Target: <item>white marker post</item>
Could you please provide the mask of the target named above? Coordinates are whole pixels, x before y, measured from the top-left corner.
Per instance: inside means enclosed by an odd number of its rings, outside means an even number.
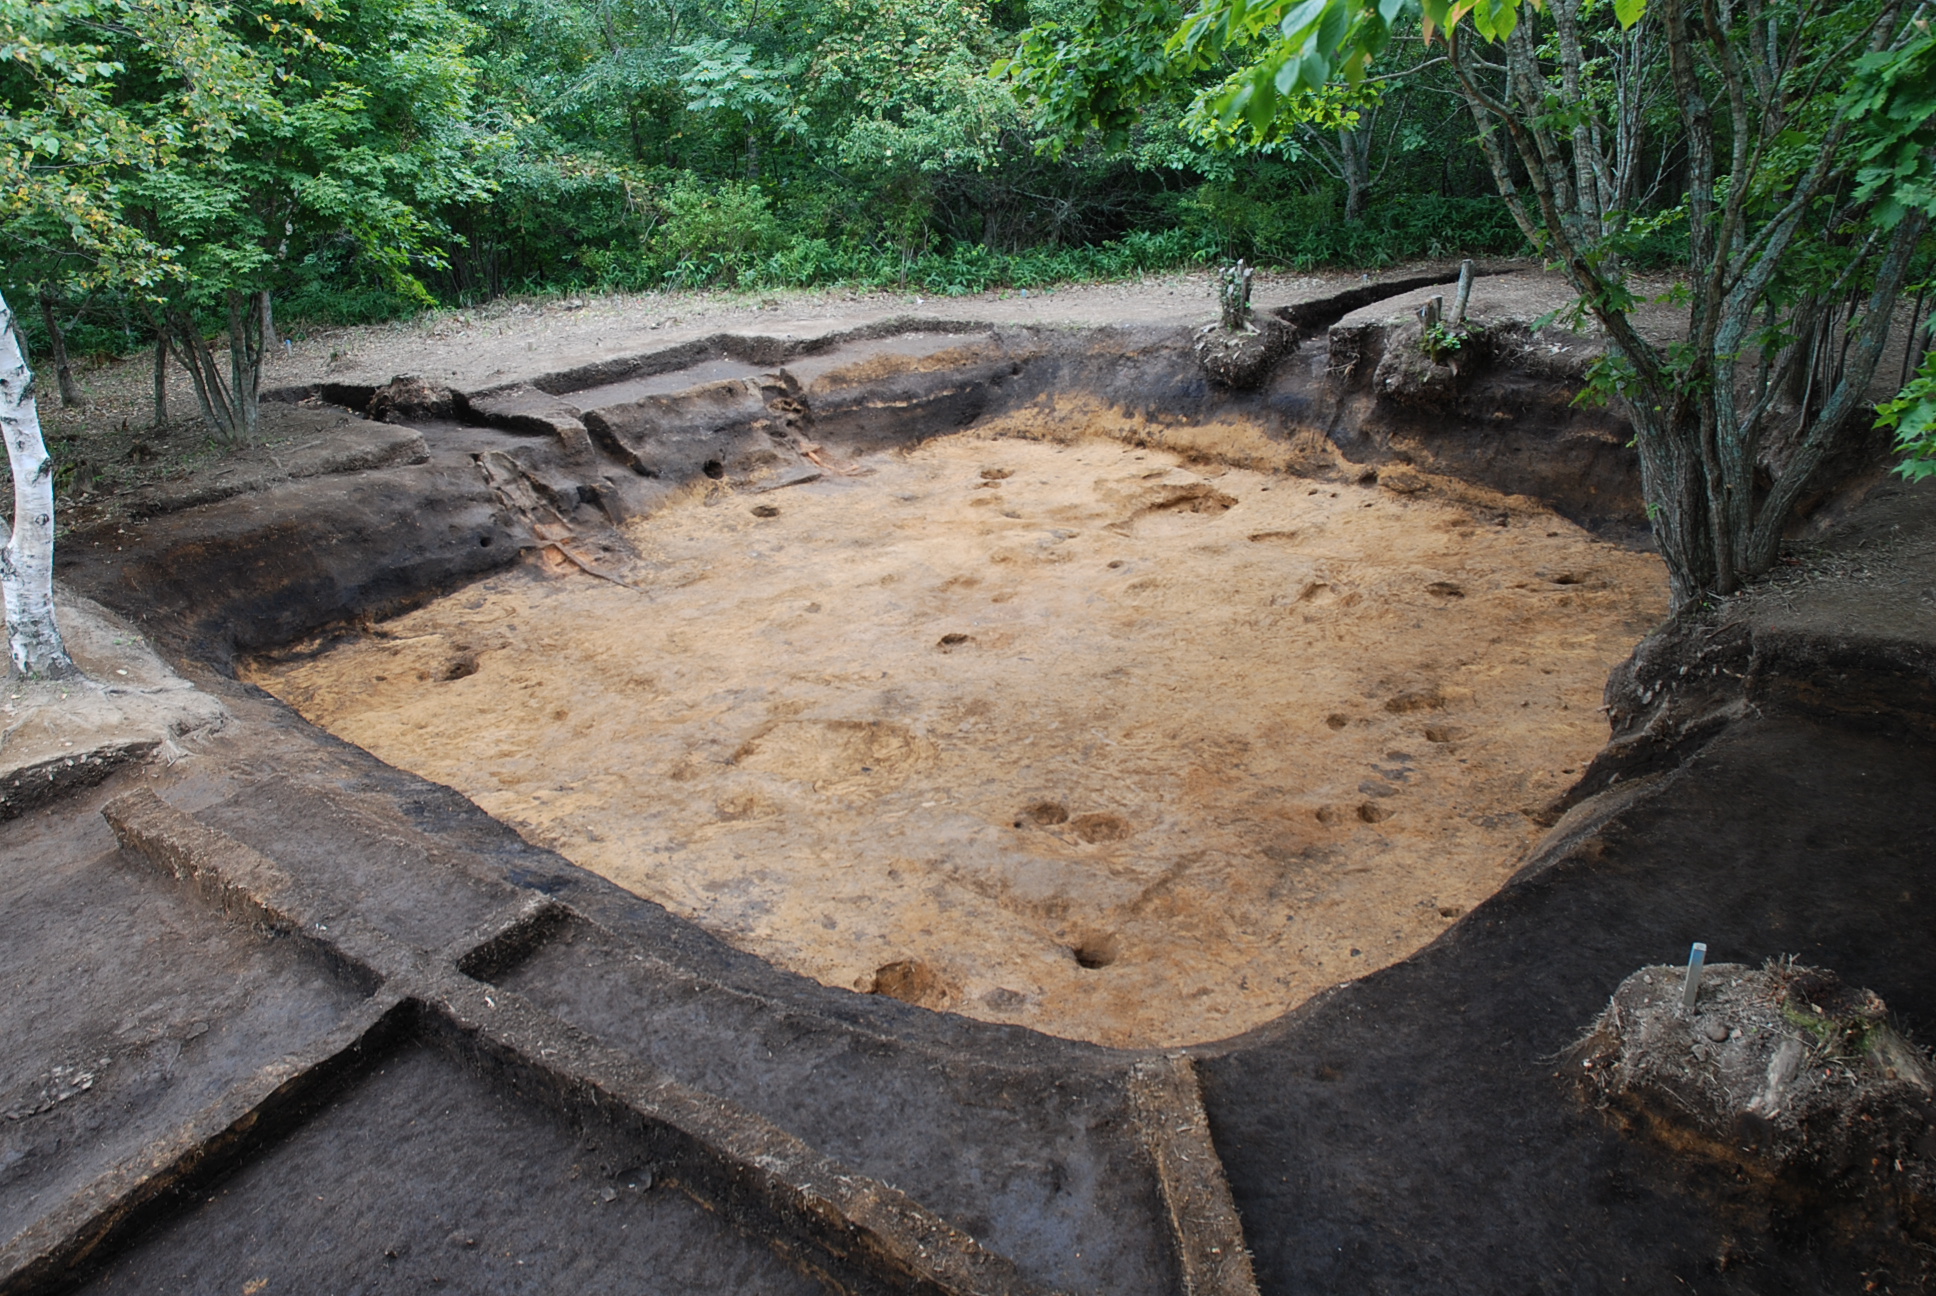
[[[1692,945],[1686,973],[1683,1005],[1685,1012],[1692,1013],[1696,1005],[1707,949],[1706,943],[1697,942]]]

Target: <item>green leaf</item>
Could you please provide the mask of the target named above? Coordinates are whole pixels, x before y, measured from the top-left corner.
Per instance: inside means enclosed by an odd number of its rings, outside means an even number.
[[[1261,135],[1266,132],[1275,113],[1277,98],[1272,92],[1271,83],[1267,81],[1260,85],[1246,86],[1243,109],[1246,122],[1254,133]]]
[[[1303,0],[1297,6],[1288,12],[1279,24],[1279,29],[1286,40],[1297,42],[1307,28],[1318,22],[1330,9],[1343,7],[1335,0]]]

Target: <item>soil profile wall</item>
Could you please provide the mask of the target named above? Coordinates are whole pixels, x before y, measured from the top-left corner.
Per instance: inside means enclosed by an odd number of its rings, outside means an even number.
[[[860,448],[907,444],[978,423],[1083,420],[1100,432],[1177,450],[1191,459],[1329,477],[1413,466],[1499,492],[1529,496],[1590,529],[1628,536],[1639,518],[1637,476],[1622,423],[1603,412],[1576,410],[1577,374],[1508,364],[1479,376],[1441,410],[1398,407],[1369,391],[1363,364],[1340,368],[1330,353],[1336,335],[1307,338],[1262,391],[1238,394],[1206,383],[1178,329],[994,330],[944,322],[904,320],[807,341],[730,337],[531,379],[526,388],[561,400],[587,385],[667,375],[720,356],[773,367],[759,385],[771,418],[827,443]],[[292,642],[329,626],[391,613],[503,566],[537,543],[529,524],[478,471],[478,459],[493,449],[515,461],[551,510],[568,518],[584,503],[612,524],[647,513],[717,458],[684,455],[648,476],[609,418],[594,447],[572,441],[569,408],[477,427],[475,412],[496,397],[456,392],[428,418],[414,417],[430,445],[429,463],[293,482],[148,521],[138,550],[114,526],[67,538],[60,554],[62,578],[142,624],[172,649],[226,669],[236,655]],[[927,356],[865,358],[868,346],[915,335],[938,335],[948,346]],[[371,403],[375,391],[325,386],[276,394],[287,401]],[[413,411],[390,409],[390,421],[403,422]]]

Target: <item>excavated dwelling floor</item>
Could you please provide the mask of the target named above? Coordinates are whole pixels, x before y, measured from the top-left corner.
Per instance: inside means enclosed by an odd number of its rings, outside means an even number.
[[[1051,424],[1030,440],[962,432],[844,462],[851,474],[754,494],[706,482],[628,529],[639,555],[616,584],[557,559],[512,568],[373,629],[254,662],[244,676],[386,762],[455,788],[524,835],[760,956],[825,983],[1114,1046],[1165,1046],[1224,1038],[1274,1018],[1323,988],[1408,957],[1502,885],[1607,733],[1600,700],[1607,672],[1665,612],[1665,579],[1657,558],[1603,542],[1543,509],[1485,507],[1456,497],[1186,463],[1173,454],[1093,437],[1060,438]]]
[[[1790,561],[1753,592],[1648,636],[1607,682],[1571,658],[1596,634],[1609,661],[1650,626],[1645,593],[1608,563],[1649,561],[1592,543],[1514,489],[1613,535],[1636,509],[1624,428],[1579,412],[1545,371],[1484,374],[1444,418],[1395,407],[1313,337],[1267,391],[1234,398],[1200,389],[1185,327],[996,335],[950,359],[891,320],[875,336],[665,339],[673,349],[477,393],[464,423],[370,424],[311,404],[294,433],[329,433],[312,464],[281,457],[245,481],[185,479],[63,542],[61,577],[118,650],[150,637],[187,679],[110,654],[104,697],[189,694],[217,710],[181,715],[149,758],[44,760],[0,787],[0,1039],[0,1292],[952,1291],[980,1296],[1347,1291],[1907,1292],[1932,1286],[1929,1252],[1893,1218],[1856,1233],[1586,1109],[1555,1061],[1629,972],[1702,942],[1730,962],[1796,955],[1876,990],[1922,1039],[1935,1001],[1936,630],[1929,588],[1936,515],[1928,489],[1887,482],[1825,507]],[[906,892],[930,911],[820,984],[748,953],[787,911],[698,886],[697,925],[511,831],[463,795],[330,735],[229,673],[234,661],[336,625],[363,627],[337,654],[403,649],[368,689],[470,701],[436,716],[453,733],[533,712],[561,732],[512,734],[539,761],[628,771],[630,828],[780,897],[787,860],[880,871],[890,830],[931,842]],[[1409,958],[1344,936],[1335,987],[1244,1033],[1210,993],[1176,1015],[1188,1051],[1117,1049],[1040,1033],[1053,984],[976,968],[1046,958],[1101,1003],[1169,923],[1177,975],[1224,957],[1204,933],[1284,930],[1311,948],[1326,902],[1424,876],[1493,803],[1502,861],[1466,915],[1425,921]],[[804,404],[786,435],[904,450],[862,456],[871,473],[763,491],[733,465]],[[599,381],[668,415],[655,444],[562,415]],[[648,404],[708,377],[741,395],[741,432],[678,425],[698,398]],[[570,514],[576,554],[634,589],[544,564],[544,500]],[[500,808],[522,833],[589,860],[582,813],[544,824]],[[1439,884],[1388,889],[1390,914],[1460,905]],[[836,944],[891,911],[822,904]],[[878,384],[855,390],[832,367],[892,353]],[[344,379],[306,393],[361,408],[374,389]],[[931,939],[978,923],[989,947],[950,952]],[[255,677],[329,663],[327,640]],[[675,499],[715,455],[725,480]],[[620,731],[661,745],[627,765]],[[593,720],[592,755],[556,741]],[[653,658],[683,625],[687,659]],[[1195,466],[1215,455],[1281,476]],[[917,757],[884,783],[877,756]]]

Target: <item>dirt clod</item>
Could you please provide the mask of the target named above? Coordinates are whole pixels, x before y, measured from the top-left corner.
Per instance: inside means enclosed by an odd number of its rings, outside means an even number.
[[[1637,1135],[1663,1143],[1678,1154],[1731,1169],[1741,1190],[1846,1221],[1929,1195],[1936,1182],[1936,1166],[1927,1155],[1936,1089],[1936,1060],[1892,1029],[1884,1002],[1871,991],[1846,986],[1829,970],[1772,960],[1758,969],[1740,964],[1708,964],[1692,1011],[1684,1006],[1685,969],[1669,966],[1645,967],[1626,978],[1586,1034],[1561,1060],[1584,1099]],[[1936,1232],[1936,1224],[1914,1210],[1899,1215],[1913,1232]]]
[[[405,423],[422,419],[448,420],[456,417],[455,396],[449,387],[417,376],[400,375],[374,393],[367,407],[368,416],[378,422]]]
[[[874,974],[870,993],[886,996],[923,1007],[939,1007],[949,998],[949,987],[943,977],[928,963],[914,959],[903,959],[882,965]]]
[[[1447,702],[1442,692],[1436,688],[1425,688],[1400,692],[1389,698],[1383,706],[1386,711],[1395,714],[1404,714],[1422,710],[1443,708]]]
[[[1105,813],[1090,813],[1075,817],[1070,822],[1070,827],[1081,840],[1092,844],[1114,842],[1124,840],[1132,834],[1133,828],[1120,817]]]
[[[1199,330],[1193,340],[1193,349],[1206,375],[1214,381],[1236,389],[1253,388],[1262,383],[1279,359],[1295,348],[1296,332],[1280,321],[1264,316],[1256,316],[1246,330],[1228,330],[1214,323]]]
[[[1023,819],[1037,826],[1052,826],[1068,822],[1070,816],[1066,807],[1055,801],[1042,801],[1031,804],[1023,813]]]

